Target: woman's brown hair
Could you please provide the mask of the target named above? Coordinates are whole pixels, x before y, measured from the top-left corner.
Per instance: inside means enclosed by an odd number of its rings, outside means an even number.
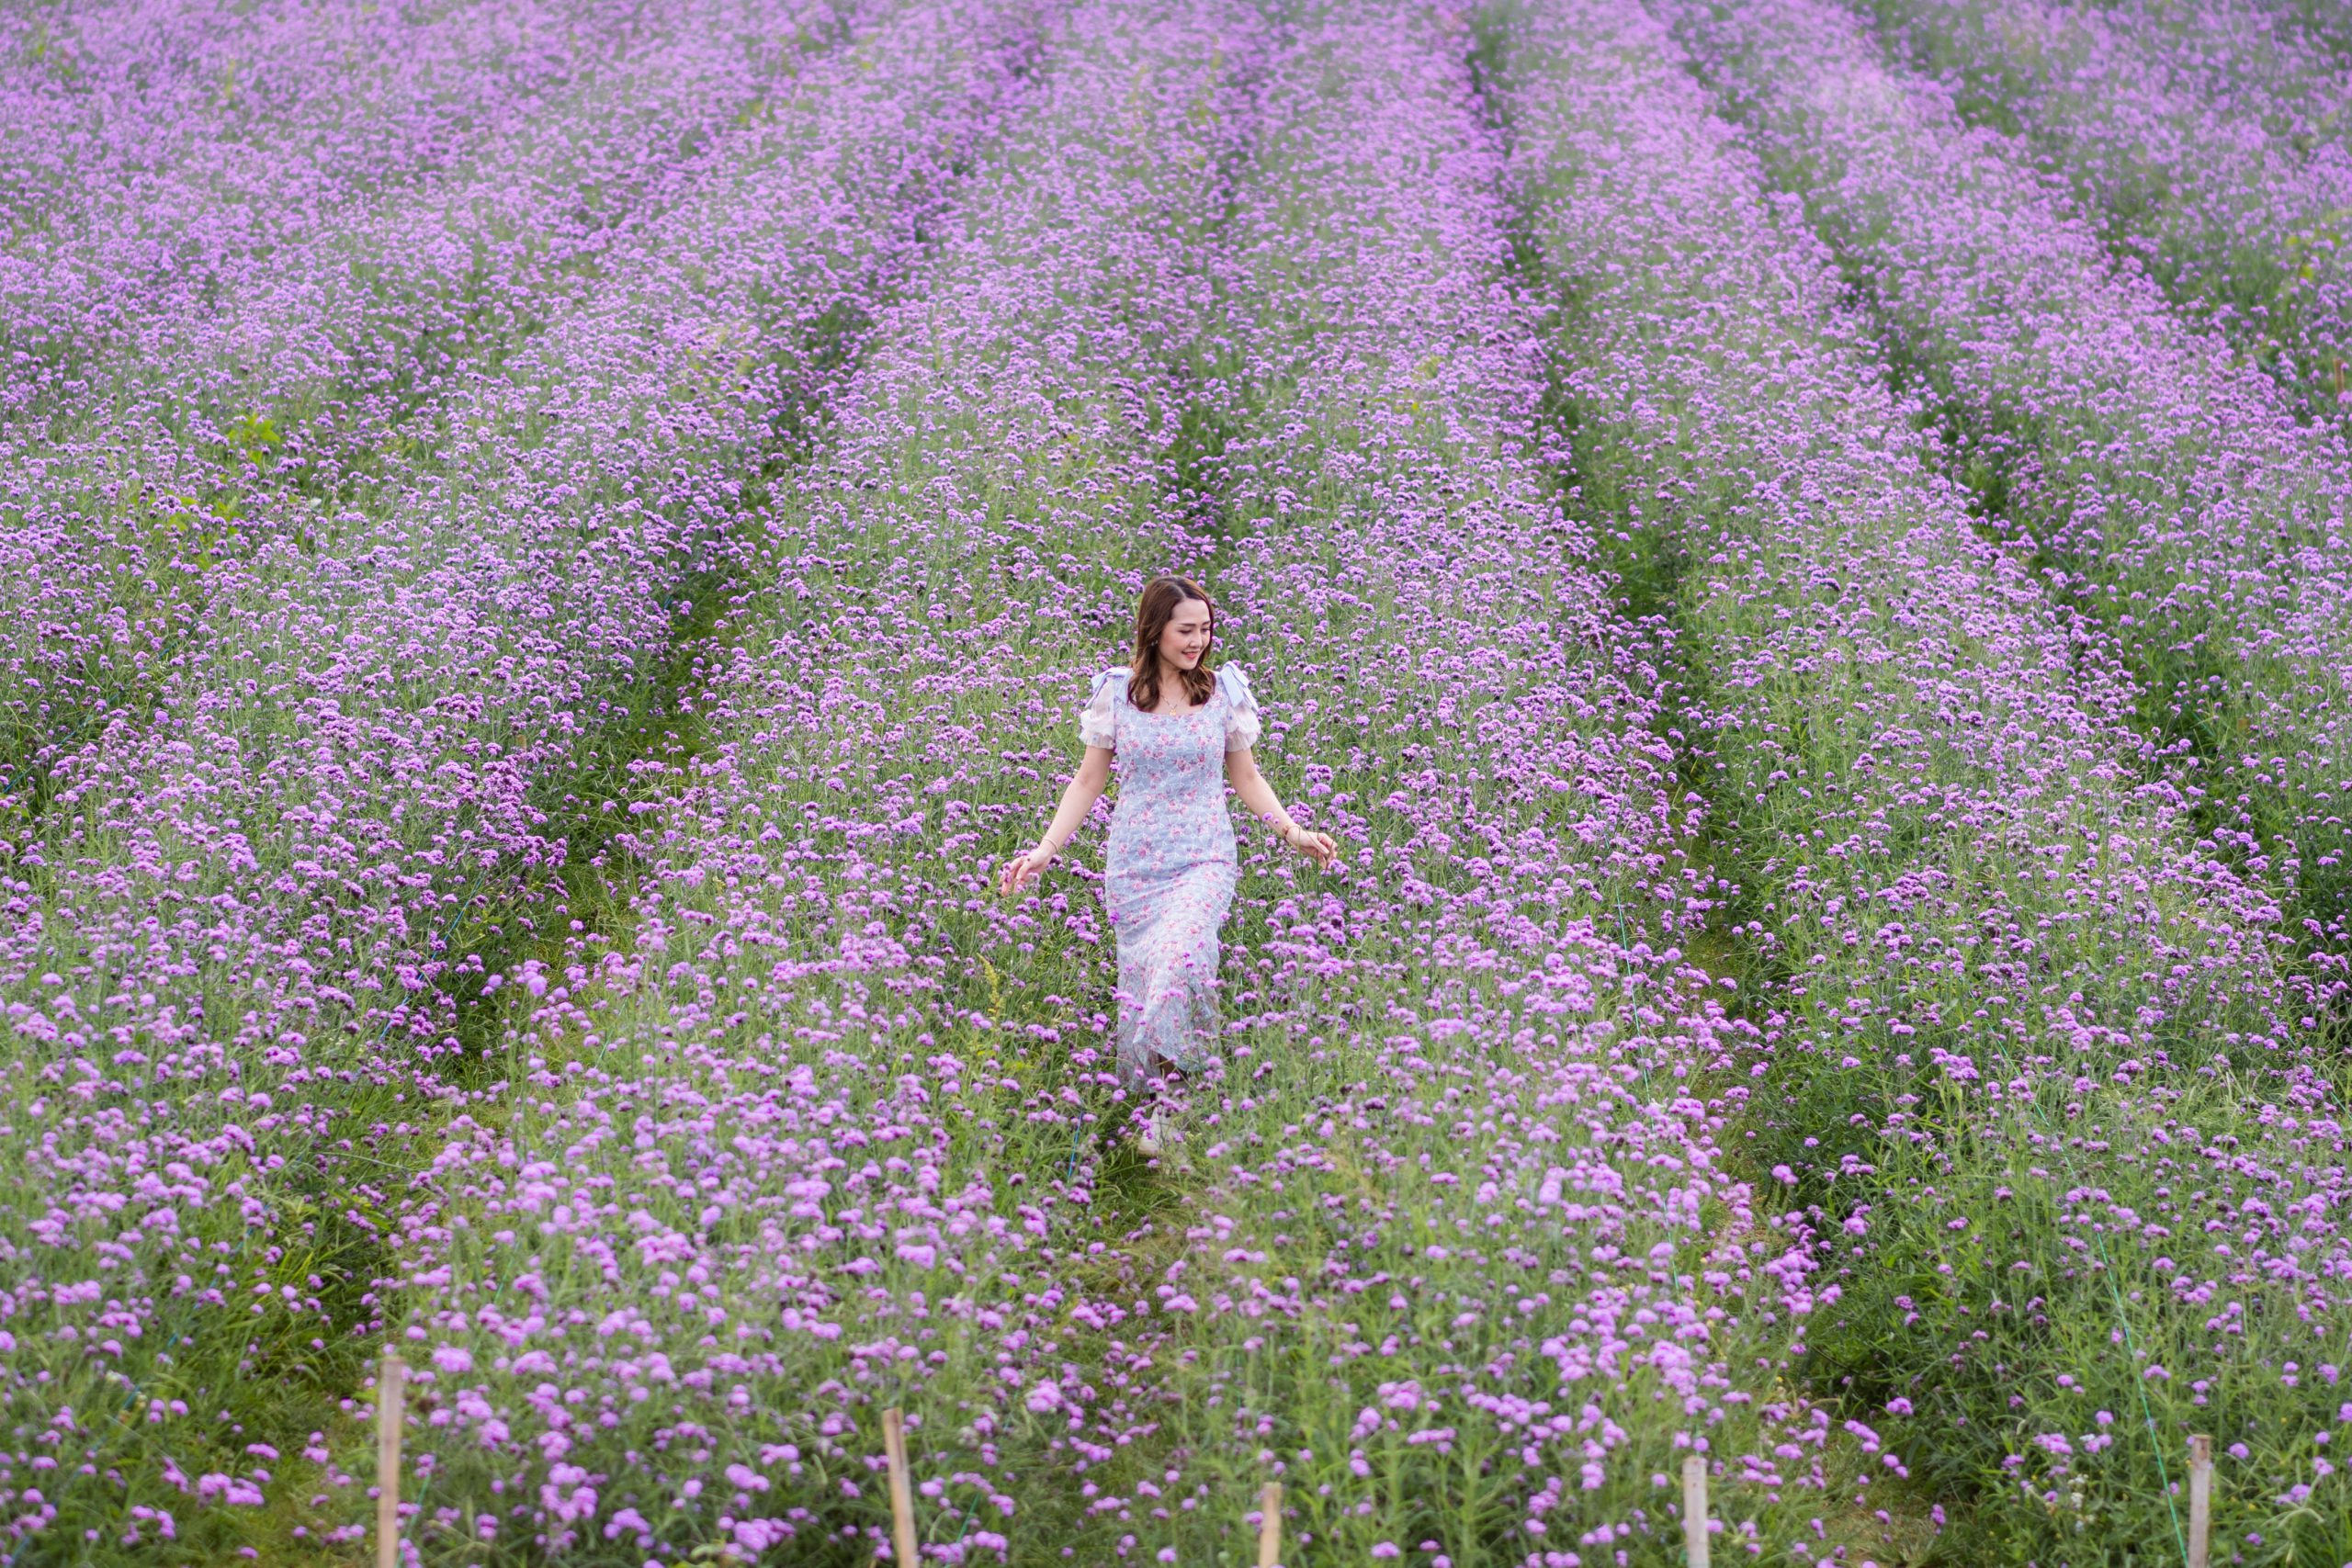
[[[1154,711],[1159,699],[1159,640],[1178,609],[1185,603],[1195,601],[1210,606],[1212,637],[1215,630],[1215,605],[1204,589],[1188,578],[1164,574],[1147,582],[1138,603],[1127,693],[1130,703],[1141,711]],[[1215,677],[1204,661],[1179,674],[1193,707],[1206,704],[1215,691]]]

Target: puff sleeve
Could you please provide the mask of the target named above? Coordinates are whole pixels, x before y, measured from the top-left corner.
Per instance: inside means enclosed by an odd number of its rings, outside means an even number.
[[[1262,732],[1261,716],[1245,671],[1238,666],[1227,664],[1218,668],[1217,678],[1228,696],[1228,708],[1226,728],[1226,749],[1228,752],[1247,750],[1256,743]]]
[[[1103,671],[1094,678],[1089,699],[1082,708],[1079,728],[1081,739],[1088,746],[1114,750],[1115,739],[1114,700],[1117,686],[1125,681],[1127,671],[1122,668]]]

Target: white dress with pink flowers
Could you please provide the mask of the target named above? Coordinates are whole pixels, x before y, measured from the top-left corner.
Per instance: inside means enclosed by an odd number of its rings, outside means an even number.
[[[1118,944],[1118,1064],[1121,1079],[1133,1090],[1168,1066],[1196,1074],[1215,1059],[1219,931],[1230,907],[1238,874],[1235,837],[1226,798],[1225,755],[1250,747],[1261,734],[1261,719],[1244,671],[1229,664],[1218,668],[1211,700],[1186,714],[1147,713],[1136,708],[1125,694],[1129,671],[1112,668],[1096,676],[1079,727],[1085,743],[1112,750],[1118,787],[1106,860],[1106,903]]]

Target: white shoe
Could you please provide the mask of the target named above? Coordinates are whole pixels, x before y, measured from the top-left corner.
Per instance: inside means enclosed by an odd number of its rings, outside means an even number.
[[[1161,1151],[1163,1145],[1163,1111],[1156,1106],[1147,1113],[1144,1129],[1137,1141],[1138,1150],[1146,1156],[1157,1156]]]

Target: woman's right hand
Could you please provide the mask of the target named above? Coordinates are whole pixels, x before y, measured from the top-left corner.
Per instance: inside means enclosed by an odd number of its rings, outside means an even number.
[[[1056,857],[1056,852],[1043,844],[1006,863],[1001,873],[1001,886],[1003,892],[1009,895],[1016,893],[1044,873]]]
[[[1283,836],[1287,844],[1313,860],[1318,868],[1327,869],[1337,856],[1337,843],[1329,834],[1304,829],[1294,824]]]

